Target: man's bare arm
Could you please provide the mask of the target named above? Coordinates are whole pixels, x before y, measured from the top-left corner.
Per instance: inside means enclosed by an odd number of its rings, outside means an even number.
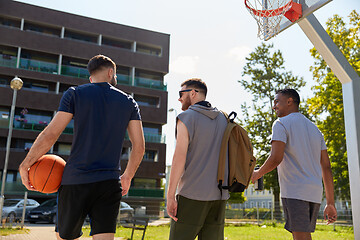
[[[28,169],[42,156],[47,153],[54,144],[63,131],[71,120],[73,116],[73,114],[65,112],[59,111],[52,120],[46,128],[39,134],[26,157],[20,165],[19,170],[21,176],[22,182],[26,188],[30,190],[35,190],[29,185]]]
[[[177,203],[175,197],[177,187],[181,177],[184,171],[189,141],[189,135],[186,126],[178,119],[177,126],[177,137],[175,150],[173,158],[169,182],[167,194],[167,210],[170,217],[177,221],[176,215],[177,211]]]
[[[320,160],[322,170],[322,174],[324,185],[327,204],[324,210],[324,217],[328,224],[331,223],[335,222],[337,218],[337,212],[335,207],[334,192],[334,186],[332,173],[331,166],[327,150],[322,150],[321,153],[321,162]]]
[[[127,132],[128,130],[129,137],[132,144],[132,148],[127,166],[121,178],[122,191],[122,195],[126,195],[130,187],[132,178],[133,178],[142,160],[145,150],[145,143],[142,125],[142,122],[139,120],[131,120],[128,125]]]
[[[270,155],[263,165],[258,170],[254,170],[251,180],[253,183],[267,173],[273,170],[274,169],[282,162],[285,148],[285,143],[281,141],[272,141],[272,145]]]

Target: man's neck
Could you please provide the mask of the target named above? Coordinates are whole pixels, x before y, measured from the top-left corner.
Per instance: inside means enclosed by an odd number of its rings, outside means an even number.
[[[200,105],[206,107],[211,107],[211,105],[208,101],[204,100],[201,100],[201,101],[195,103],[195,104]]]
[[[291,110],[293,111],[289,111],[286,115],[282,116],[283,117],[290,115],[290,114],[299,112],[299,110]]]

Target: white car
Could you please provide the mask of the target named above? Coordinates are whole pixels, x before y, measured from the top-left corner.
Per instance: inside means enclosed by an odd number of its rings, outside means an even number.
[[[21,219],[23,211],[24,205],[24,199],[5,199],[4,202],[2,214],[2,219],[7,218],[7,221],[12,222],[17,221],[15,220]],[[34,208],[38,207],[40,204],[36,201],[32,199],[28,199],[27,201],[26,208],[26,213]]]

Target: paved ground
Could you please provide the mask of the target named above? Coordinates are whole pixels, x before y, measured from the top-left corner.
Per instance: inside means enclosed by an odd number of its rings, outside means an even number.
[[[17,234],[6,236],[0,236],[0,240],[56,240],[54,229],[54,225],[50,224],[26,224],[25,228],[29,229],[30,230],[28,234]],[[168,219],[160,219],[149,223],[149,225],[156,226],[167,224],[168,224],[170,220]],[[86,237],[82,237],[79,239],[88,240],[93,239],[86,236]],[[125,240],[125,238],[114,238],[117,240]]]

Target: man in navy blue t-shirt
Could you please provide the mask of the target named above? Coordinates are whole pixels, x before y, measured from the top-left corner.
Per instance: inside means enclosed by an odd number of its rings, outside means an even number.
[[[113,239],[116,228],[116,222],[121,196],[127,194],[132,179],[143,157],[145,146],[141,119],[138,106],[132,97],[116,88],[116,65],[109,57],[98,55],[89,60],[88,69],[90,73],[90,83],[76,87],[69,88],[62,97],[58,111],[51,123],[39,135],[19,169],[23,184],[30,190],[35,190],[29,183],[28,169],[33,164],[43,155],[48,152],[70,121],[74,118],[74,135],[71,153],[64,170],[61,187],[58,192],[58,207],[57,226],[58,238],[65,239],[76,239],[82,235],[81,228],[85,218],[89,215],[91,222],[91,235],[96,239]],[[128,163],[119,183],[120,175],[120,156],[126,131],[127,129],[132,145],[132,149]]]

